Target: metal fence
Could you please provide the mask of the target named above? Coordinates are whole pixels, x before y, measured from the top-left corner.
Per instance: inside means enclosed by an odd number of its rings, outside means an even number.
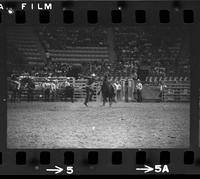
[[[164,90],[163,99],[165,101],[182,102],[186,102],[190,101],[190,82],[188,81],[184,82],[170,82],[166,83],[166,87],[167,86]]]
[[[190,99],[190,82],[188,81],[183,81],[179,82],[175,81],[169,81],[165,83],[166,87],[163,92],[161,97],[159,94],[160,94],[160,88],[158,85],[142,82],[143,84],[143,90],[142,92],[144,101],[157,101],[159,100],[167,102],[188,102]],[[119,81],[121,85],[120,98],[118,99],[116,98],[117,101],[126,101],[124,102],[132,101],[136,101],[137,97],[135,87],[136,83],[135,80],[131,79],[122,79]],[[74,89],[74,100],[77,101],[83,101],[86,95],[86,91],[85,87],[87,80],[88,79],[82,79],[68,78],[69,82],[73,85]],[[42,84],[45,80],[45,78],[41,77],[33,77],[34,80],[36,85],[36,89],[34,91],[34,100],[43,100],[44,98],[44,91],[42,88]],[[100,82],[97,82],[94,87],[94,90],[93,101],[102,101],[102,99],[101,95],[97,95],[97,94],[100,89]],[[59,89],[67,79],[66,77],[60,77],[58,78],[54,77],[52,78],[48,78],[49,82],[54,82],[56,81],[58,88]],[[23,90],[25,91],[22,91],[22,100],[26,100],[27,96],[27,90]],[[58,97],[58,94],[56,100],[62,100],[62,98]],[[9,96],[12,92],[8,92]]]

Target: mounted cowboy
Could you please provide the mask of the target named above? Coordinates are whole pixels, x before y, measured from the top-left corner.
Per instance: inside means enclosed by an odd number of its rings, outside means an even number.
[[[16,102],[17,96],[20,102],[21,98],[20,100],[21,96],[21,85],[20,80],[19,82],[15,76],[10,77],[12,78],[8,78],[8,90],[11,91],[11,102]]]
[[[113,85],[112,85],[110,81],[109,83],[108,77],[109,76],[105,75],[103,81],[103,83],[99,92],[98,92],[99,94],[101,90],[102,94],[103,100],[103,107],[107,101],[107,99],[109,100],[109,104],[111,107],[112,103],[112,102],[115,96],[115,91]]]

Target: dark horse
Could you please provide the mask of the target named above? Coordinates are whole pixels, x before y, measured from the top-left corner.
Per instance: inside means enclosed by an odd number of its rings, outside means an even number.
[[[103,107],[107,101],[107,99],[109,100],[109,104],[111,107],[112,103],[112,102],[115,96],[114,88],[110,82],[108,82],[107,77],[108,76],[105,76],[103,82],[102,87],[101,85],[101,89],[100,91],[102,92],[103,102]]]
[[[8,79],[7,83],[8,81],[8,91],[12,92],[11,93],[11,102],[16,102],[18,98],[19,102],[21,98],[21,87],[20,82],[10,79]]]
[[[65,95],[65,100],[67,100],[67,98],[70,98],[72,103],[74,102],[73,98],[74,94],[74,87],[70,85],[71,86],[66,86],[65,88],[64,97]]]
[[[35,84],[33,80],[31,78],[27,77],[22,79],[21,78],[21,83],[23,87],[23,88],[26,92],[27,96],[27,101],[29,101],[29,102],[34,100],[34,94]]]

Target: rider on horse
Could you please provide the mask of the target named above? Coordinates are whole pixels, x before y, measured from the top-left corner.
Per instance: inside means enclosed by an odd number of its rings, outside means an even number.
[[[104,106],[107,101],[107,97],[108,98],[110,106],[112,105],[112,101],[115,96],[114,88],[111,82],[109,82],[108,77],[108,76],[106,73],[103,80],[103,83],[99,92],[99,94],[101,90],[103,99],[103,104]]]
[[[9,79],[8,77],[8,91],[9,89],[12,93],[11,94],[11,102],[16,102],[17,97],[18,97],[20,101],[21,91],[21,84],[19,80],[18,80],[16,76],[12,75]]]

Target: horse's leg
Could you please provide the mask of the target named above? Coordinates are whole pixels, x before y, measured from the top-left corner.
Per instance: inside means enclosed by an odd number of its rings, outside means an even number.
[[[105,100],[103,100],[103,106],[105,106]]]
[[[112,104],[112,100],[113,100],[110,96],[109,99],[109,105],[111,108]]]
[[[106,101],[106,97],[104,95],[103,97],[103,106],[105,106]]]

